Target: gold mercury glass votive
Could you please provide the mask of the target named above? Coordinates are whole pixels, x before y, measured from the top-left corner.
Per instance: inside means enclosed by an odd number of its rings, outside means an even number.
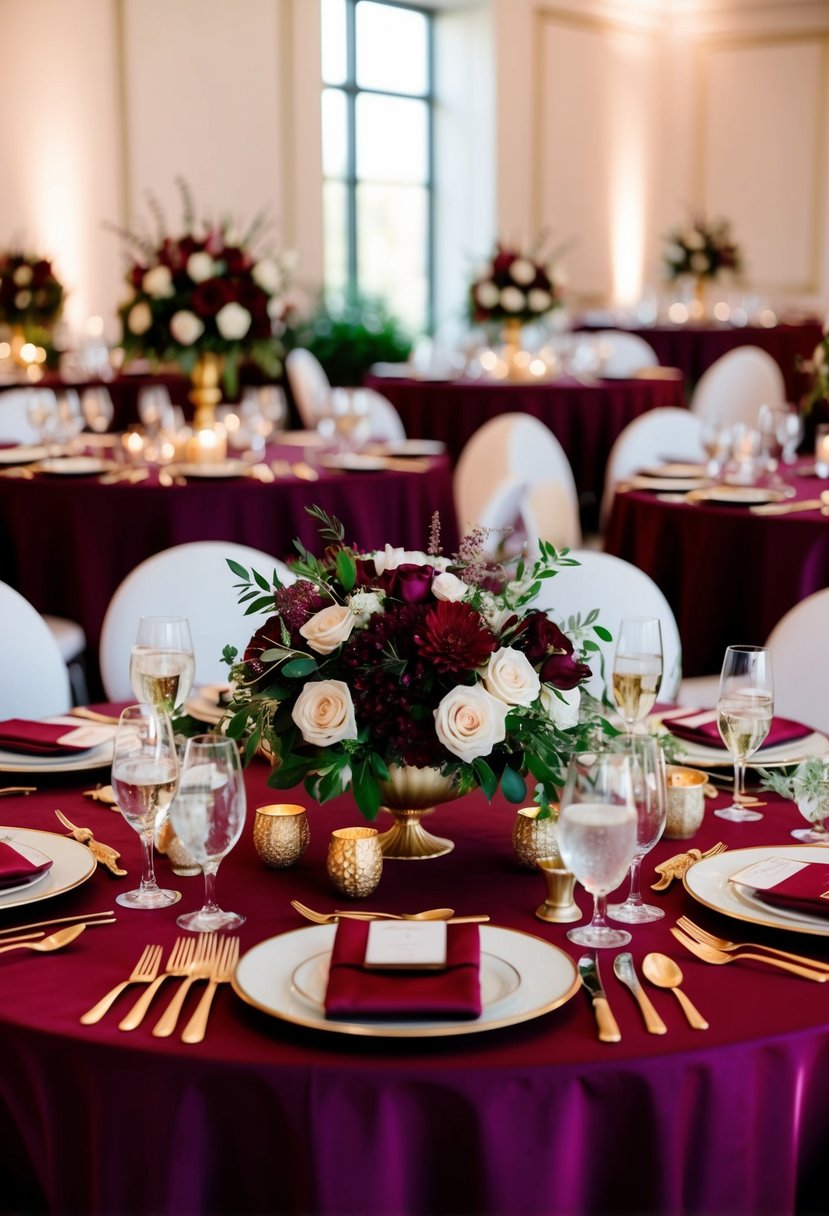
[[[666,772],[667,810],[664,837],[668,839],[688,839],[696,833],[703,822],[705,807],[705,786],[708,780],[708,774],[694,769],[673,765],[667,765]]]
[[[529,869],[535,869],[539,858],[553,856],[557,851],[557,816],[556,809],[547,817],[539,819],[540,806],[519,808],[516,816],[512,836],[513,848],[520,862]]]
[[[536,910],[535,914],[537,918],[550,923],[567,923],[580,920],[582,916],[581,911],[574,901],[573,896],[575,877],[572,872],[568,871],[559,855],[555,854],[537,859],[536,866],[543,873],[547,887],[547,895],[545,900]]]
[[[383,855],[377,830],[369,827],[338,828],[332,832],[327,855],[327,872],[332,883],[339,892],[352,898],[361,898],[369,895],[376,889],[382,873]]]
[[[275,868],[286,868],[298,862],[310,842],[310,830],[305,807],[294,804],[272,804],[257,808],[255,815],[253,838],[257,853],[268,866]]]

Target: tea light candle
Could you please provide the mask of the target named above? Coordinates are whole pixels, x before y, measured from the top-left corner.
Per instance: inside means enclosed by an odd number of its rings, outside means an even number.
[[[122,443],[128,460],[132,462],[138,462],[143,456],[145,451],[146,441],[145,437],[141,432],[133,430],[126,433],[122,438]]]
[[[198,464],[208,464],[219,463],[226,458],[227,449],[226,432],[224,427],[220,423],[212,427],[196,429],[187,445],[187,461]]]
[[[704,789],[708,779],[707,774],[698,770],[672,765],[666,767],[667,812],[664,836],[668,839],[686,839],[694,835],[701,825],[704,817],[705,801]]]
[[[829,425],[821,424],[816,427],[815,450],[815,468],[817,476],[824,478],[829,478]]]

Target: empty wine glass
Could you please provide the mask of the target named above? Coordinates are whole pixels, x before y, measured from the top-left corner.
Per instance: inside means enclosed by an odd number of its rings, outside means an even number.
[[[128,706],[121,713],[115,736],[111,780],[118,807],[124,818],[139,835],[142,848],[141,880],[138,889],[116,895],[116,902],[128,908],[154,909],[168,906],[180,900],[180,892],[158,888],[154,874],[153,849],[155,834],[163,821],[175,794],[178,782],[179,767],[172,727],[168,716],[150,704]]]
[[[629,757],[619,753],[603,752],[578,755],[571,760],[561,797],[558,822],[558,848],[565,865],[594,897],[593,917],[590,924],[569,930],[566,937],[580,945],[598,948],[623,946],[631,940],[630,932],[609,927],[606,920],[606,896],[623,881],[631,863],[636,845],[637,819]]]
[[[736,822],[755,821],[763,817],[759,812],[747,809],[742,805],[746,761],[762,744],[769,732],[774,709],[771,653],[766,647],[740,645],[727,647],[721,672],[717,705],[717,724],[720,735],[734,762],[733,800],[730,806],[715,810],[714,815]]]
[[[235,740],[216,734],[205,734],[188,739],[182,766],[179,792],[171,808],[171,823],[182,845],[202,867],[205,879],[205,900],[202,909],[177,917],[177,923],[183,928],[198,932],[235,928],[244,923],[245,917],[237,913],[224,911],[216,903],[215,892],[216,875],[221,861],[240,838],[245,820],[246,798],[239,752]]]
[[[658,618],[626,618],[621,621],[612,670],[612,687],[613,697],[630,735],[634,732],[636,724],[645,718],[654,706],[661,681],[663,665],[661,627]]]
[[[92,386],[84,390],[81,399],[81,408],[86,425],[96,434],[102,434],[107,431],[114,417],[114,406],[108,389],[103,386]]]
[[[730,454],[732,442],[732,435],[731,430],[720,423],[710,422],[703,422],[701,429],[701,441],[708,458],[706,469],[707,475],[713,478],[720,475]]]
[[[624,902],[608,907],[609,918],[627,923],[645,923],[660,919],[665,915],[661,908],[643,902],[640,886],[640,872],[642,860],[660,839],[665,828],[667,809],[667,798],[664,754],[658,741],[650,736],[620,736],[611,742],[611,749],[629,757],[637,822],[636,846],[630,868],[630,892]]]
[[[27,420],[37,429],[41,444],[47,445],[57,419],[57,398],[54,390],[46,388],[33,388],[28,390],[26,409]]]
[[[140,619],[135,644],[132,648],[130,663],[130,682],[137,700],[161,707],[169,713],[183,705],[191,690],[195,672],[195,660],[189,623],[187,617],[163,617],[145,616]]]

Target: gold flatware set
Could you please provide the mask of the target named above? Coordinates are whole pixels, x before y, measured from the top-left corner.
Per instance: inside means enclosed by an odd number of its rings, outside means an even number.
[[[481,914],[477,915],[455,916],[453,909],[447,908],[431,909],[412,914],[398,914],[379,911],[359,910],[336,910],[331,913],[318,912],[293,899],[290,905],[306,919],[317,924],[333,924],[342,919],[353,919],[366,921],[377,920],[430,921],[441,921],[452,924],[461,923],[487,923],[491,918],[487,915]]]

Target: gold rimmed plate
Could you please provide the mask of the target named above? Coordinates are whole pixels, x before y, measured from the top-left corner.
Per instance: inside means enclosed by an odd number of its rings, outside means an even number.
[[[47,456],[47,448],[40,445],[16,445],[7,447],[0,447],[0,466],[11,466],[30,463],[41,460]]]
[[[629,478],[626,484],[633,490],[644,490],[682,492],[701,492],[709,483],[709,479],[704,475],[696,474],[684,477],[676,475],[659,475],[647,473],[640,473]]]
[[[80,885],[89,879],[96,869],[96,859],[86,846],[72,839],[44,831],[14,827],[0,827],[0,839],[10,844],[13,848],[32,849],[52,860],[53,864],[40,881],[23,888],[16,888],[0,892],[0,912],[57,896]]]
[[[97,456],[61,456],[44,459],[31,467],[34,472],[51,476],[95,476],[105,473],[111,472],[118,467],[113,461],[103,459]]]
[[[741,886],[731,881],[732,876],[750,865],[776,857],[805,862],[826,863],[829,853],[826,846],[804,845],[766,845],[727,851],[712,857],[704,858],[689,869],[683,878],[683,884],[688,893],[702,905],[736,919],[765,927],[825,937],[829,937],[829,917],[824,920],[784,910],[762,902],[753,890]]]
[[[717,485],[694,489],[689,495],[689,501],[701,503],[706,502],[718,505],[750,506],[783,502],[792,496],[786,490],[755,486]]]

